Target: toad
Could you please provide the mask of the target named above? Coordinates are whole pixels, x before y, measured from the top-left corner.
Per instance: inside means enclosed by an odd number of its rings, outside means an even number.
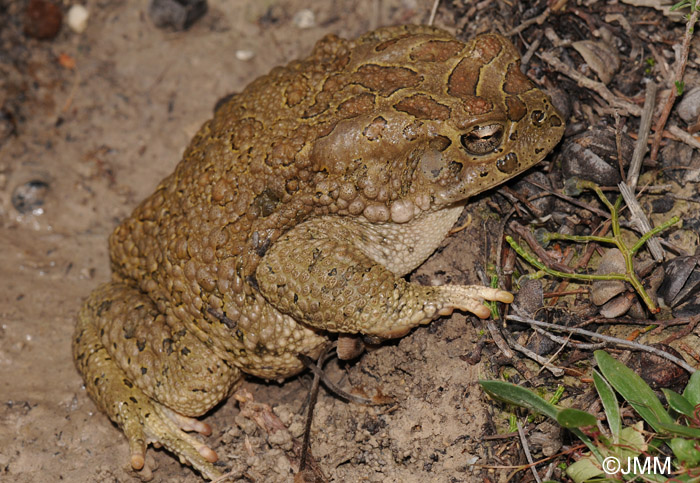
[[[73,343],[73,355],[91,399],[122,429],[128,441],[132,468],[143,469],[148,444],[162,445],[207,478],[218,477],[215,452],[190,433],[211,434],[210,427],[197,419],[231,394],[244,374],[280,380],[304,370],[299,354],[315,358],[330,337],[366,336],[374,340],[401,337],[413,328],[458,309],[488,318],[484,300],[512,302],[511,293],[481,286],[420,286],[402,278],[425,260],[445,238],[470,197],[503,182],[539,162],[561,139],[565,124],[548,97],[522,73],[516,48],[499,34],[484,34],[464,43],[444,31],[423,25],[382,28],[350,41],[330,35],[319,41],[309,57],[274,69],[222,103],[194,137],[174,172],[115,229],[109,240],[112,280],[93,291],[80,311]]]

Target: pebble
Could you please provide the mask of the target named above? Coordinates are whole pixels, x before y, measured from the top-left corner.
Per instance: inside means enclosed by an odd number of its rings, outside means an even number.
[[[694,124],[699,120],[700,114],[700,87],[696,87],[686,92],[683,96],[677,107],[677,113],[687,124]]]
[[[67,24],[74,32],[79,34],[85,31],[87,27],[89,16],[89,12],[86,7],[78,4],[74,4],[69,10],[66,19]]]
[[[42,40],[49,40],[55,37],[60,30],[62,22],[62,13],[59,7],[52,2],[45,0],[30,0],[25,10],[24,23],[24,33],[30,37]]]
[[[186,30],[207,12],[207,4],[206,0],[151,0],[148,9],[148,14],[155,25],[159,28],[167,28],[179,31]]]
[[[26,214],[28,213],[41,214],[41,208],[44,204],[46,195],[49,188],[49,184],[41,180],[31,180],[16,187],[13,192],[11,199],[12,204],[19,213]]]
[[[301,29],[306,29],[314,27],[316,23],[315,15],[313,11],[309,9],[302,9],[297,12],[293,17],[292,21],[294,25]]]
[[[237,60],[245,61],[249,61],[250,60],[254,57],[255,53],[251,50],[236,50],[235,52],[235,56]]]

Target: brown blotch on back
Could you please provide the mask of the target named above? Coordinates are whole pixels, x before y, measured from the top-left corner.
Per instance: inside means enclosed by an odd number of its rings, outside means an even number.
[[[485,65],[493,61],[500,53],[503,47],[503,45],[497,37],[492,35],[486,35],[475,38],[474,52],[472,56],[472,60]]]
[[[492,111],[494,108],[492,102],[485,98],[476,96],[470,96],[462,100],[462,104],[467,114],[471,116],[482,115]]]
[[[388,96],[400,89],[419,86],[423,79],[421,75],[410,69],[402,67],[390,67],[373,64],[367,64],[360,67],[355,74],[356,83],[371,90],[383,96]]]
[[[339,115],[343,118],[351,118],[367,112],[375,108],[375,96],[369,93],[365,93],[350,98],[339,105],[337,109]]]
[[[500,54],[503,47],[501,43],[496,37],[490,36],[482,36],[475,39],[472,55],[466,56],[462,59],[449,76],[448,85],[448,93],[453,96],[463,98],[476,95],[476,90],[479,80],[481,67],[491,62]]]
[[[316,94],[313,105],[304,111],[301,118],[306,119],[314,117],[326,111],[330,107],[330,103],[333,98],[333,93],[342,89],[344,81],[339,74],[335,74],[328,77],[324,82],[321,91]]]
[[[510,64],[505,79],[504,90],[507,94],[518,95],[535,88],[535,87],[531,80],[520,71],[520,62],[515,62]]]
[[[394,105],[395,110],[407,113],[419,119],[434,120],[447,120],[450,116],[451,110],[446,106],[439,103],[427,95],[417,94],[403,99]]]
[[[479,64],[474,63],[473,59],[463,58],[451,73],[448,80],[448,93],[453,96],[460,98],[464,98],[476,95],[476,88],[479,78],[480,68]]]
[[[443,62],[459,53],[464,46],[461,42],[455,41],[448,41],[432,40],[414,47],[410,53],[410,57],[413,61],[436,62]]]
[[[505,99],[507,110],[507,114],[510,121],[516,122],[520,121],[527,113],[527,108],[525,104],[518,98],[514,96],[509,96]]]

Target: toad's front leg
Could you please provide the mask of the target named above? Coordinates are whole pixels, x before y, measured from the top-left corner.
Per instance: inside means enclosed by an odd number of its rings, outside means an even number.
[[[484,319],[490,313],[483,300],[512,302],[513,296],[509,292],[481,286],[424,286],[408,282],[379,263],[372,260],[359,245],[368,239],[341,218],[328,217],[313,220],[300,224],[275,242],[265,255],[256,271],[257,283],[266,299],[279,310],[311,326],[332,332],[365,334],[386,338],[400,337],[419,324],[426,324],[440,315],[446,315],[457,309],[471,312]]]

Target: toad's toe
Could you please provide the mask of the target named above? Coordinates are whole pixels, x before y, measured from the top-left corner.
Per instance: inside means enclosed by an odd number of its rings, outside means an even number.
[[[211,434],[211,429],[209,425],[175,412],[142,395],[140,398],[130,398],[130,404],[122,403],[120,410],[120,416],[124,432],[129,442],[131,466],[138,471],[141,480],[148,480],[151,472],[146,456],[147,445],[162,446],[179,457],[181,462],[191,466],[205,477],[213,480],[222,474],[211,464],[218,460],[217,454],[209,447],[194,436],[183,431],[196,431],[202,434]]]

